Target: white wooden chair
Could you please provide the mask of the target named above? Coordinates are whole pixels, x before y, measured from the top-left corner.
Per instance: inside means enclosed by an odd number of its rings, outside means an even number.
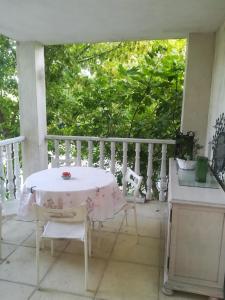
[[[41,239],[51,239],[51,253],[53,256],[53,239],[62,239],[79,240],[84,242],[84,249],[85,271],[85,288],[87,291],[88,285],[88,254],[91,255],[91,237],[88,217],[87,214],[86,206],[76,207],[78,208],[60,209],[51,209],[42,207],[36,204],[34,204],[36,215],[36,254],[37,288],[41,287],[40,286],[39,271],[39,265],[40,245]]]
[[[122,207],[120,211],[123,210],[125,213],[126,225],[127,223],[127,217],[129,210],[133,209],[134,215],[135,227],[137,238],[138,236],[138,229],[136,207],[136,198],[137,198],[139,194],[139,190],[141,185],[142,179],[142,177],[137,174],[129,168],[128,168],[125,176],[125,180],[127,188],[127,190],[132,190],[130,196],[125,196],[126,202],[126,204]],[[98,225],[98,230],[100,231],[103,226],[103,222],[100,221]],[[94,225],[93,223],[93,227],[94,229]]]
[[[137,222],[136,203],[136,198],[137,198],[139,194],[139,190],[141,185],[142,179],[143,178],[129,168],[128,167],[125,177],[125,181],[127,186],[127,190],[131,189],[132,190],[131,197],[129,197],[129,203],[128,200],[126,204],[123,208],[123,209],[125,213],[126,223],[127,225],[127,219],[128,211],[131,209],[133,209],[134,213],[134,217],[136,233],[137,237],[138,235],[138,226]]]
[[[51,158],[51,166],[52,168],[56,168],[62,166],[74,166],[75,164],[75,163],[74,159],[68,159],[70,160],[65,159],[57,158],[53,156]]]

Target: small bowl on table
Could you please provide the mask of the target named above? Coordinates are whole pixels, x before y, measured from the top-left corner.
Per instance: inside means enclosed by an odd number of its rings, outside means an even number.
[[[65,180],[69,180],[71,177],[71,173],[66,171],[62,173],[61,177]]]

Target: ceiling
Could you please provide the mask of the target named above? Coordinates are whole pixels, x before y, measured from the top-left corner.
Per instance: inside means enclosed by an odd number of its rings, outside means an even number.
[[[187,36],[189,32],[214,32],[225,21],[225,0],[35,0],[0,0],[0,33],[19,41],[36,41],[46,44],[56,44],[86,42],[113,41],[154,39],[175,38],[182,38]]]

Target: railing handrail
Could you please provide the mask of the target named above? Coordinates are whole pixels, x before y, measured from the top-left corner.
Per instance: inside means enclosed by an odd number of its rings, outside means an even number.
[[[20,136],[18,137],[7,139],[0,141],[0,146],[4,146],[15,143],[22,142],[26,139],[25,136]]]
[[[175,144],[175,140],[169,139],[153,139],[133,138],[123,138],[107,137],[103,137],[83,136],[69,136],[51,135],[46,135],[45,139],[46,138],[48,140],[64,140],[87,141],[96,141],[113,142],[117,142],[124,143],[122,142],[133,143],[137,143],[156,144]]]

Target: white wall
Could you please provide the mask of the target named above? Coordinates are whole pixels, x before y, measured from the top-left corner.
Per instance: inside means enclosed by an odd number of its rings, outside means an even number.
[[[207,139],[206,144],[206,155],[208,152],[208,142],[210,142],[214,133],[214,129],[215,121],[219,116],[222,112],[225,113],[225,22],[216,33],[216,39],[215,54],[213,70],[212,79],[211,95],[208,119]]]
[[[181,125],[181,130],[184,134],[188,131],[194,131],[200,145],[204,146],[206,142],[208,118],[208,112],[210,100],[211,87],[212,73],[214,57],[215,35],[214,33],[190,33],[188,40],[187,51],[186,69],[185,74],[184,92]],[[204,147],[200,152],[204,153]]]

